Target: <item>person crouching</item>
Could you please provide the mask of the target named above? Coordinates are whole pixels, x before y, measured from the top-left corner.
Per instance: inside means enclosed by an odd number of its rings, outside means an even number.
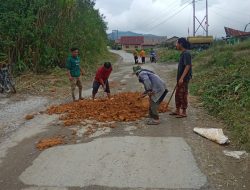
[[[105,92],[106,92],[109,99],[110,99],[110,89],[108,79],[112,71],[112,66],[110,62],[105,62],[104,65],[97,70],[93,84],[92,97],[93,101],[95,99],[95,95],[96,95],[100,86],[101,85],[104,91]]]
[[[158,109],[161,103],[164,99],[168,92],[168,91],[164,82],[161,78],[152,71],[144,69],[143,70],[140,66],[136,66],[132,68],[134,72],[138,78],[140,83],[144,84],[145,92],[141,95],[141,99],[142,98],[148,95],[150,100],[149,110],[149,114],[150,120],[148,120],[147,124],[150,125],[156,125],[160,124]]]

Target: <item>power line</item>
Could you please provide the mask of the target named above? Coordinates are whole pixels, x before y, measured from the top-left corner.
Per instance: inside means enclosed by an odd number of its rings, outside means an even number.
[[[164,23],[170,19],[175,16],[185,8],[186,6],[185,6],[184,5],[190,1],[191,0],[186,1],[183,5],[181,5],[185,7],[182,8],[179,10],[178,10],[169,16],[159,23],[150,28],[149,32],[150,31],[151,31],[155,28],[159,26]],[[189,4],[191,3],[187,4],[188,7]]]
[[[210,11],[223,18],[229,21],[229,22],[233,22],[231,21],[233,20],[240,23],[245,24],[244,22],[237,20],[231,17],[230,18],[226,16],[220,14],[213,10],[210,10]]]
[[[177,8],[178,6],[179,8],[178,3],[179,5],[178,1],[175,0],[171,2],[167,8],[168,9],[163,8],[165,9],[161,9],[161,13],[160,13],[156,16],[154,16],[148,19],[151,19],[148,21],[149,23],[153,22],[160,17],[161,18],[164,16],[160,14],[164,14],[170,12],[168,11],[172,9],[173,10]],[[149,28],[148,31],[150,31],[150,27],[149,29],[150,25],[146,26],[146,31],[148,27]],[[166,16],[169,15],[168,13]],[[148,20],[147,18],[146,20]]]
[[[164,14],[168,12],[169,12],[170,9],[174,9],[178,6],[178,2],[175,0],[170,4],[169,5],[166,10],[165,8],[161,10],[165,10],[164,11],[160,11],[162,12],[158,14],[160,15],[156,16],[153,17],[149,20],[152,21],[156,20],[159,16],[162,17],[163,15]]]
[[[192,9],[190,6],[190,10],[188,20],[188,36],[190,36],[190,28],[189,27],[191,26],[192,16]]]
[[[241,12],[234,10],[230,9],[226,9],[219,7],[214,7],[212,8],[218,9],[224,11],[228,11],[236,13],[238,16],[242,16],[244,13],[245,16],[249,16],[250,18],[250,14],[248,14],[245,12]]]
[[[188,6],[193,2],[189,2],[189,3],[188,2],[188,1],[185,3],[182,5],[186,5],[179,10],[174,13],[165,19],[161,22],[157,24],[150,28],[151,29],[147,32],[151,31],[164,23],[171,19],[177,15]],[[188,3],[188,4],[185,4],[187,3]]]

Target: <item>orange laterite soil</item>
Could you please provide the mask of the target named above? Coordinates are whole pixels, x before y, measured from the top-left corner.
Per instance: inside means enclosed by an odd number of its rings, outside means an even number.
[[[62,137],[58,136],[59,137],[55,137],[43,139],[39,141],[36,145],[36,148],[40,150],[40,151],[46,149],[57,145],[64,144],[64,139]]]
[[[144,117],[148,114],[148,110],[149,104],[148,98],[140,98],[141,93],[135,92],[127,92],[125,93],[121,93],[113,95],[111,99],[99,99],[94,101],[88,99],[56,106],[52,106],[47,110],[48,114],[62,114],[60,118],[64,123],[65,126],[69,126],[72,125],[77,124],[86,119],[91,119],[102,122],[107,122],[116,121],[120,122],[125,121],[125,122],[138,120]],[[158,112],[167,112],[167,104],[164,102],[162,102]]]
[[[26,115],[25,118],[26,120],[30,120],[34,118],[34,113],[33,115],[29,114],[30,115]]]

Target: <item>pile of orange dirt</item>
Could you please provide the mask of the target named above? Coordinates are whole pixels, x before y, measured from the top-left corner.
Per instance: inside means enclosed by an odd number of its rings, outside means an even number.
[[[120,93],[112,96],[111,100],[105,99],[99,99],[94,101],[92,100],[83,100],[76,102],[69,103],[57,106],[52,106],[47,110],[48,114],[61,114],[63,115],[59,118],[64,121],[64,125],[67,126],[77,124],[86,119],[93,119],[97,121],[104,122],[117,121],[121,122],[122,121],[128,122],[129,121],[134,121],[146,116],[148,112],[149,103],[148,98],[140,98],[141,93],[135,92],[127,92],[125,93]],[[167,112],[167,105],[164,101],[159,108],[159,112]]]
[[[53,137],[40,140],[36,145],[36,148],[40,150],[40,151],[48,148],[62,144],[64,144],[64,140],[63,137],[59,136],[57,137]]]
[[[34,118],[34,114],[29,114],[25,116],[26,121],[27,120],[30,120]]]

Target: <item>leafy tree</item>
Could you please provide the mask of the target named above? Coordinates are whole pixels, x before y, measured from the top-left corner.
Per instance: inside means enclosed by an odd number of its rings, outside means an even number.
[[[15,71],[21,73],[26,70],[29,69],[36,72],[42,72],[54,67],[59,66],[63,67],[70,48],[74,46],[80,48],[82,57],[86,66],[93,65],[98,57],[107,52],[106,45],[107,41],[106,32],[107,27],[104,21],[104,16],[99,13],[94,7],[96,3],[92,0],[7,0],[9,1],[0,0],[1,5],[0,10],[0,61],[5,61],[13,65]]]

